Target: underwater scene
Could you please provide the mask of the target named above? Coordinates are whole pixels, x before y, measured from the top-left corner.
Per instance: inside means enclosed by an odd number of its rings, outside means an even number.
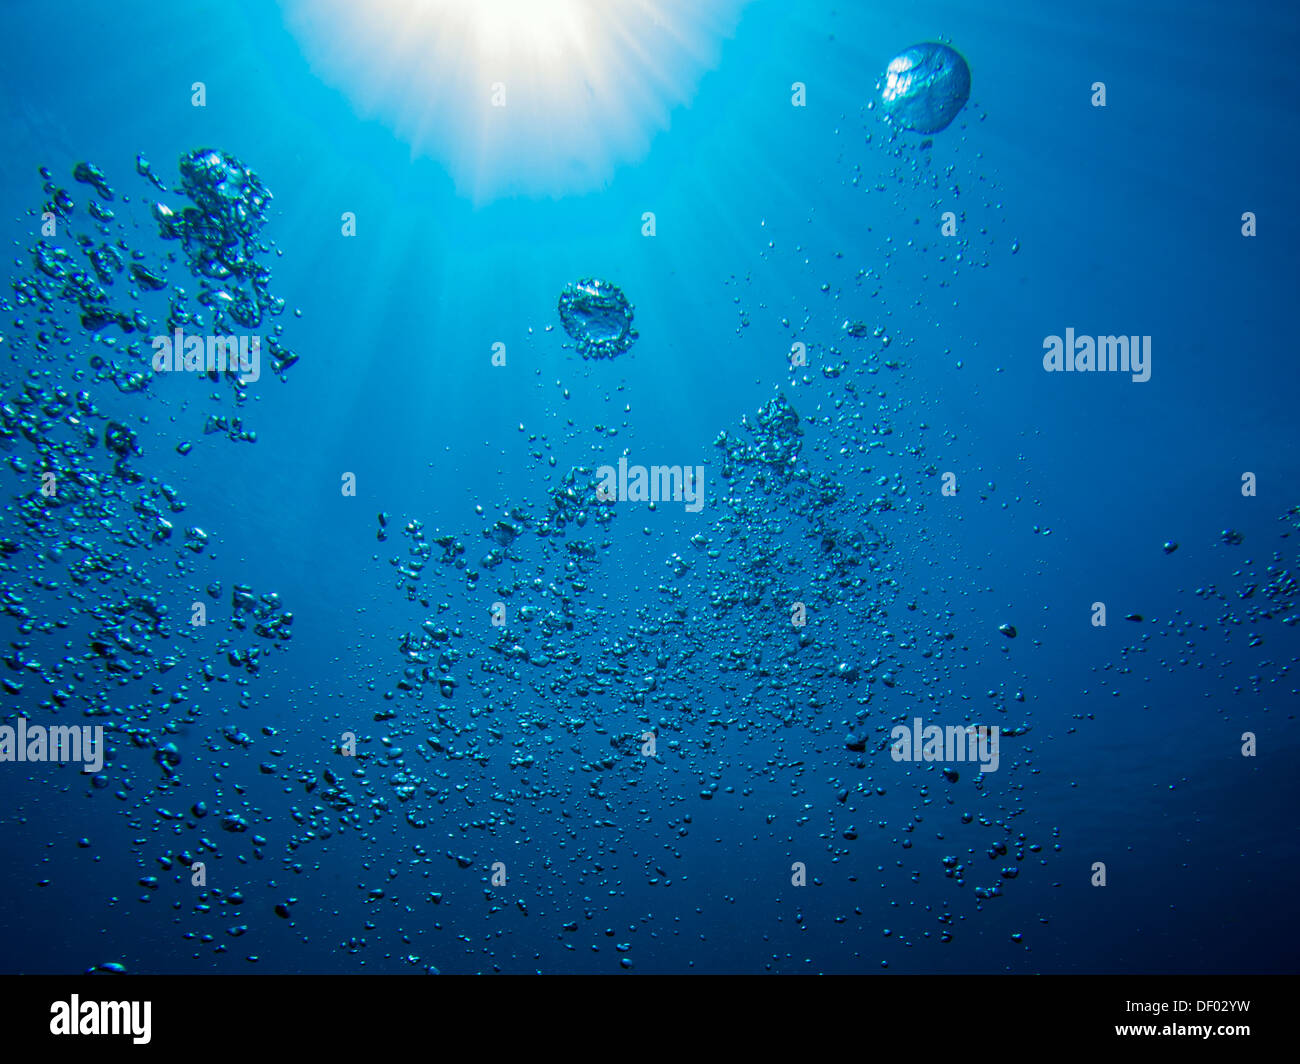
[[[1300,9],[1289,3],[808,0],[115,0],[110,4],[6,0],[0,13],[0,221],[6,254],[0,308],[0,968],[6,974],[1265,974],[1297,971],[1300,862],[1300,463],[1295,336]]]

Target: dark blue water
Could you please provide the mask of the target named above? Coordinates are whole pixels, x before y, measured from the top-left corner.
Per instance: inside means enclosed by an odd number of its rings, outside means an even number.
[[[921,3],[660,5],[658,29],[614,5],[500,6],[445,3],[403,30],[397,0],[347,22],[336,3],[80,4],[14,0],[0,36],[0,193],[10,281],[0,293],[4,724],[103,726],[105,765],[0,761],[0,968],[69,973],[114,963],[132,972],[1267,972],[1295,970],[1300,529],[1292,328],[1297,15],[1290,5],[1094,5]],[[922,134],[884,122],[877,89],[891,57],[942,38],[970,64],[970,99],[945,129]],[[998,769],[892,758],[891,728],[913,721],[1002,729]],[[151,341],[186,334],[260,337],[259,379],[152,371]],[[583,349],[557,311],[567,284],[594,277],[631,302],[635,342]],[[1149,336],[1151,374],[1044,372],[1045,338]],[[701,504],[597,498],[598,469],[627,464],[703,469]],[[73,174],[83,160],[101,169],[113,198]]]

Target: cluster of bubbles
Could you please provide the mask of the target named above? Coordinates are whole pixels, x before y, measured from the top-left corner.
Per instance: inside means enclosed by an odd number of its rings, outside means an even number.
[[[406,554],[391,558],[400,589],[428,618],[396,640],[402,666],[374,719],[380,728],[359,737],[366,782],[345,804],[355,831],[400,809],[408,827],[431,830],[469,792],[492,796],[442,836],[456,839],[440,879],[483,872],[511,838],[547,827],[547,809],[565,810],[552,829],[574,849],[561,865],[535,859],[523,873],[536,897],[516,899],[516,910],[600,950],[602,932],[564,918],[572,868],[605,869],[616,854],[632,855],[633,868],[601,883],[615,897],[639,876],[646,885],[671,886],[694,820],[689,801],[745,803],[763,786],[791,786],[801,795],[804,765],[820,776],[801,808],[816,811],[827,861],[854,863],[868,819],[902,858],[917,855],[923,823],[949,841],[927,857],[958,894],[914,934],[952,942],[956,924],[1003,894],[1027,862],[1044,863],[1061,847],[1057,830],[1015,823],[1028,809],[1019,775],[1029,763],[1009,741],[998,779],[934,764],[901,767],[890,758],[890,731],[919,711],[935,722],[987,723],[987,707],[952,698],[949,688],[968,648],[956,641],[953,609],[904,597],[905,562],[888,532],[918,516],[906,482],[937,472],[925,455],[923,424],[906,444],[892,430],[907,408],[877,376],[904,371],[875,331],[876,344],[809,391],[808,401],[837,413],[803,417],[784,390],[714,439],[710,495],[686,545],[665,558],[665,575],[646,589],[631,584],[615,555],[630,533],[627,511],[601,497],[593,469],[577,465],[552,482],[539,509],[517,501],[495,516],[483,511],[480,534],[430,533],[418,518],[405,523]],[[653,791],[666,809],[686,805],[666,822],[671,841],[640,844],[630,816]],[[871,455],[882,471],[868,491],[836,476],[848,453]],[[808,819],[770,810],[765,817],[773,843]],[[614,916],[615,903],[591,901],[585,915],[597,929]],[[1032,728],[1023,716],[1002,724],[1004,737],[1019,742]],[[966,857],[951,854],[954,830],[967,833]],[[1018,690],[993,708],[1002,715],[1026,699]],[[904,874],[914,884],[927,869],[916,859]],[[870,923],[860,909],[836,920]],[[349,952],[365,950],[364,936],[352,937]],[[890,797],[900,782],[911,798]],[[381,540],[393,519],[379,518]]]
[[[210,648],[164,602],[179,584],[217,604],[224,584],[199,575],[209,536],[196,525],[174,535],[171,522],[186,508],[174,489],[133,472],[142,450],[124,412],[104,421],[102,471],[53,439],[100,416],[88,396],[50,407],[83,344],[71,335],[58,302],[50,300],[20,332],[25,357],[50,356],[14,409],[27,417],[12,430],[94,499],[19,497],[31,530],[5,544],[5,573],[50,588],[94,582],[86,653],[26,667],[55,691],[39,708],[82,712],[110,720],[109,763],[95,780],[152,822],[139,858],[182,885],[192,864],[276,860],[287,874],[303,876],[324,865],[338,835],[357,834],[384,856],[392,845],[414,848],[426,906],[441,906],[454,876],[477,876],[518,832],[554,831],[574,848],[562,864],[542,858],[515,872],[535,893],[514,899],[515,912],[577,937],[581,926],[568,918],[566,867],[606,868],[611,854],[631,850],[646,884],[668,888],[684,852],[638,846],[628,812],[654,789],[669,810],[687,800],[745,802],[760,785],[802,785],[803,765],[825,765],[815,805],[829,862],[851,861],[867,817],[901,855],[911,855],[921,820],[941,816],[978,834],[991,863],[968,896],[978,911],[1043,844],[1013,823],[1025,811],[1012,750],[997,784],[924,765],[902,770],[912,799],[894,805],[899,772],[888,756],[889,729],[924,703],[931,717],[978,723],[974,706],[949,707],[937,666],[959,657],[949,610],[903,599],[903,562],[888,530],[916,513],[907,481],[934,474],[919,426],[893,434],[906,406],[878,376],[905,371],[881,326],[827,324],[867,348],[852,357],[827,343],[817,389],[799,381],[816,413],[801,413],[784,390],[713,441],[715,483],[689,543],[665,558],[664,575],[643,593],[610,569],[629,516],[598,493],[596,470],[582,465],[546,478],[537,504],[514,500],[474,533],[434,531],[413,516],[400,524],[406,554],[392,559],[397,589],[423,617],[396,640],[397,670],[365,725],[353,704],[340,715],[357,748],[296,749],[274,727],[243,728],[212,708],[213,694],[229,683],[245,716],[268,648],[287,646],[294,620],[274,593],[231,584],[228,636]],[[182,159],[182,184],[193,207],[155,214],[163,241],[178,240],[201,290],[193,326],[278,312],[256,258],[269,195],[246,167],[207,150]],[[582,280],[565,291],[559,313],[584,358],[610,359],[637,339],[627,298],[608,281]],[[185,938],[218,954],[253,931],[239,916],[253,888],[226,868],[190,900],[193,919],[225,921],[225,935],[193,926]],[[867,491],[836,476],[846,454],[870,456],[880,472]],[[944,851],[930,858],[959,890],[978,869]],[[296,799],[268,805],[240,773],[278,780]],[[130,256],[148,269],[173,304],[183,297],[165,282],[171,261],[149,262],[145,251]],[[942,942],[965,915],[957,902],[931,915]],[[367,952],[371,920],[338,942],[349,956]],[[366,886],[369,905],[400,903],[390,881]],[[674,839],[687,838],[693,818],[687,806],[666,823]],[[276,895],[275,917],[297,921],[299,898]],[[218,757],[229,785],[187,771]],[[111,701],[102,694],[115,682],[148,695]],[[439,855],[415,831],[456,839]],[[149,898],[164,885],[154,873],[140,878]],[[40,622],[10,595],[11,609],[34,627]],[[387,512],[378,519],[381,542],[397,523]],[[629,943],[614,943],[621,967],[631,966]],[[80,306],[81,280],[58,294]],[[610,911],[608,903],[588,906],[588,921]],[[50,509],[76,508],[52,524]],[[902,867],[913,883],[925,866]],[[795,603],[810,621],[792,623]]]
[[[243,733],[214,719],[220,702],[251,710],[251,684],[267,651],[287,646],[293,619],[274,594],[235,584],[228,597],[210,571],[209,533],[189,518],[190,506],[170,481],[147,473],[146,436],[159,437],[149,417],[171,401],[203,395],[220,410],[205,420],[205,432],[216,422],[231,439],[253,440],[233,412],[247,399],[235,374],[226,374],[230,393],[212,392],[218,372],[179,382],[170,399],[158,396],[148,336],[184,329],[205,333],[259,325],[285,308],[271,290],[260,233],[271,197],[254,173],[229,155],[203,149],[180,158],[182,206],[155,201],[143,219],[132,217],[133,199],[115,192],[99,166],[81,161],[72,175],[87,194],[81,201],[42,167],[44,201],[29,213],[35,237],[0,303],[8,325],[0,339],[0,450],[7,496],[0,552],[0,608],[8,623],[5,723],[18,712],[42,724],[77,723],[104,727],[104,768],[79,782],[91,793],[108,789],[133,818],[146,817],[159,828],[179,818],[148,803],[189,785],[183,770],[187,751],[247,745]],[[164,869],[188,868],[196,854],[220,850],[205,838],[198,846],[159,855]],[[268,343],[277,373],[296,361],[276,327]],[[156,192],[171,195],[142,155],[135,166]],[[231,624],[206,626],[206,609],[220,610],[226,600]],[[236,831],[242,814],[232,807],[223,814],[222,828]],[[211,909],[211,895],[203,891],[195,906]],[[174,449],[187,455],[194,444],[181,438]],[[168,241],[179,241],[183,259],[166,250]],[[201,799],[194,803],[196,825],[207,807]],[[157,890],[157,877],[142,877],[141,884]],[[141,237],[156,225],[157,242]],[[122,970],[114,961],[96,970]]]

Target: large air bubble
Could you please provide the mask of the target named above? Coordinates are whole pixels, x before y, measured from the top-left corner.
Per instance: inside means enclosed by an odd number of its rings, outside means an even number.
[[[597,279],[582,279],[566,286],[560,297],[558,309],[564,329],[573,340],[584,358],[612,358],[627,350],[638,337],[633,325],[633,308],[621,290],[610,282]]]
[[[926,42],[911,46],[890,61],[879,93],[885,120],[899,128],[925,134],[936,133],[947,127],[961,110],[969,98],[971,83],[969,67],[961,54],[946,45],[934,42]]]

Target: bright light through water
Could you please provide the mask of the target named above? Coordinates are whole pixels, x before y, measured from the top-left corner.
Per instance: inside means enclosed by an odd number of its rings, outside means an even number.
[[[703,73],[717,62],[721,41],[733,31],[744,0],[284,0],[289,22],[317,76],[345,92],[361,115],[382,119],[411,145],[413,155],[433,157],[449,171],[459,193],[480,202],[512,194],[559,196],[605,184],[618,165],[642,159],[654,135],[668,127],[672,111],[690,100]]]

